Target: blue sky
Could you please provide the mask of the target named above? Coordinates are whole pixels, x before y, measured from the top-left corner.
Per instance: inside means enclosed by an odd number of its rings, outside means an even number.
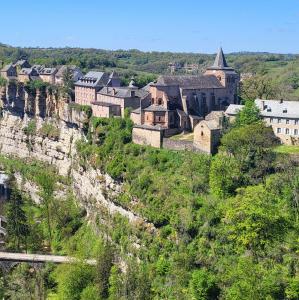
[[[209,53],[214,53],[221,44],[225,52],[246,51],[263,51],[281,53],[299,53],[299,0],[168,0],[109,0],[25,0],[1,0],[0,28],[0,42],[16,46],[63,47],[67,46],[75,47],[111,49],[138,49],[146,51],[163,51]]]

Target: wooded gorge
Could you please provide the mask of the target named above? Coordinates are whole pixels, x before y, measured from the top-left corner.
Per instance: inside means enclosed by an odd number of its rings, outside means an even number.
[[[9,227],[8,244],[11,250],[26,249],[30,251],[50,251],[57,254],[67,254],[83,259],[82,263],[71,265],[46,265],[43,269],[35,271],[25,264],[18,265],[8,276],[2,278],[2,294],[15,299],[42,299],[47,295],[48,299],[246,299],[298,299],[299,288],[298,263],[299,245],[298,232],[299,208],[298,204],[299,186],[299,176],[296,157],[276,153],[277,141],[272,132],[262,123],[254,110],[248,108],[228,129],[221,142],[220,152],[213,157],[203,154],[184,151],[178,152],[139,146],[131,143],[132,124],[128,117],[124,119],[110,119],[90,118],[85,129],[85,138],[77,142],[77,159],[74,163],[74,168],[99,169],[103,174],[107,173],[122,185],[122,192],[113,198],[114,203],[140,216],[155,227],[149,227],[137,222],[131,222],[120,214],[110,215],[104,210],[96,211],[97,218],[90,219],[80,201],[71,189],[71,177],[58,175],[55,168],[33,160],[24,161],[11,157],[1,157],[2,168],[10,174],[20,173],[25,180],[29,180],[39,186],[41,202],[37,205],[27,196],[16,190],[11,202],[7,206],[8,213],[15,213],[15,200],[18,200],[19,217],[14,219],[15,225]],[[96,268],[84,264],[85,258],[96,258],[98,262]],[[57,198],[57,192],[62,190],[62,185],[67,192]],[[14,231],[19,225],[22,231]]]

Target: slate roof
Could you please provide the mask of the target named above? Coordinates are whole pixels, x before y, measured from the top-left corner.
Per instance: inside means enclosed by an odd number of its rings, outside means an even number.
[[[1,70],[2,72],[6,72],[7,71],[12,67],[14,68],[13,64],[11,63],[9,64],[4,66]]]
[[[275,100],[269,100],[255,99],[255,104],[259,107],[261,111],[261,115],[265,117],[271,117],[290,118],[295,118],[299,119],[299,102],[297,101]]]
[[[56,73],[57,71],[57,69],[55,68],[43,68],[38,71],[40,75],[52,75]]]
[[[299,101],[276,100],[269,100],[257,99],[256,98],[255,103],[260,110],[263,117],[269,117],[288,118],[292,118],[299,119]],[[238,111],[242,109],[245,106],[241,105],[230,104],[226,111],[225,110],[225,114],[232,115],[236,115]]]
[[[139,107],[136,109],[131,111],[131,113],[140,114],[141,112],[141,108]]]
[[[26,67],[30,67],[30,66],[29,62],[25,59],[22,59],[18,60],[15,64],[14,62],[14,66]]]
[[[207,116],[206,114],[205,120],[218,120],[224,116],[224,111],[211,111]]]
[[[226,110],[225,113],[227,115],[236,115],[239,111],[243,109],[244,106],[242,105],[230,104]]]
[[[223,87],[217,78],[213,75],[206,75],[190,76],[186,75],[182,76],[166,76],[162,75],[164,76],[159,76],[157,82],[153,85],[162,86],[178,86],[181,88],[189,89],[196,88],[200,89],[203,88],[223,88]]]
[[[213,70],[222,69],[233,70],[233,69],[229,67],[226,61],[222,48],[220,47],[217,54],[213,65],[207,69]]]
[[[79,80],[74,84],[78,86],[93,87],[99,87],[107,85],[109,78],[109,74],[104,72],[89,71],[84,77],[79,78]]]
[[[114,106],[120,106],[119,104],[115,104],[99,101],[95,101],[91,102],[91,104],[99,106],[109,107]]]
[[[33,70],[32,68],[22,68],[19,73],[20,74],[27,75],[31,75],[31,74]]]
[[[103,87],[98,93],[98,94],[107,95],[114,97],[123,98],[131,98],[131,91],[135,91],[135,96],[140,98],[142,99],[146,97],[149,93],[148,92],[141,89],[125,87]]]

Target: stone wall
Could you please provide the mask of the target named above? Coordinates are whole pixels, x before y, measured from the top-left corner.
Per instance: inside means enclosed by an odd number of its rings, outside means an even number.
[[[195,150],[193,144],[193,142],[191,141],[173,140],[168,138],[163,138],[163,148],[173,150],[186,150],[193,151]]]
[[[133,128],[132,135],[132,139],[134,143],[142,145],[147,145],[158,148],[161,148],[162,144],[163,130],[154,129],[139,127],[138,128],[137,126]]]

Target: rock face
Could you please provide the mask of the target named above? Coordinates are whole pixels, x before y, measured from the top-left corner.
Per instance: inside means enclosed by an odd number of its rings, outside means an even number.
[[[103,218],[103,210],[106,214],[113,215],[118,213],[129,220],[130,222],[142,224],[151,232],[155,230],[154,225],[146,221],[132,212],[117,205],[113,200],[121,191],[122,185],[116,182],[107,174],[103,174],[98,170],[90,168],[84,170],[76,165],[76,142],[84,137],[81,129],[82,125],[82,121],[85,117],[82,112],[78,112],[64,108],[64,120],[49,118],[31,118],[25,114],[23,118],[5,110],[2,113],[2,117],[0,120],[0,150],[1,154],[16,156],[22,158],[32,158],[55,165],[61,175],[67,176],[71,177],[73,191],[91,217],[95,217],[97,212],[101,212],[101,218]],[[22,185],[23,190],[29,193],[36,202],[40,201],[37,187],[32,183],[24,182]],[[59,135],[54,137],[48,137],[41,134],[44,124],[51,124],[59,130]],[[20,186],[21,184],[21,178],[17,177]],[[32,124],[35,125],[34,132],[32,132]]]
[[[26,116],[23,119],[8,112],[4,111],[3,116],[0,121],[0,149],[2,154],[14,155],[23,158],[29,157],[49,163],[54,164],[62,175],[67,175],[71,166],[72,160],[74,154],[76,141],[82,138],[82,133],[74,127],[69,127],[64,121],[50,120],[52,119],[44,120],[40,118],[32,119]],[[45,137],[37,133],[41,130],[45,123],[46,122],[52,123],[59,131],[59,137],[55,138]],[[32,133],[26,135],[26,130],[29,126],[36,127]]]

